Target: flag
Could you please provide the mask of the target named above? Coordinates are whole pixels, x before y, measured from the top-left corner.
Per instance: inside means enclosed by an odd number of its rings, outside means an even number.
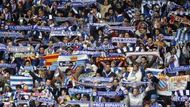
[[[22,85],[26,84],[28,86],[29,90],[32,90],[33,88],[33,78],[31,77],[15,76],[11,76],[10,79],[10,85],[13,90],[16,90],[16,85]]]
[[[88,60],[89,59],[87,55],[85,54],[80,54],[76,55],[63,55],[59,56],[57,62],[58,60],[59,66],[59,68],[64,71],[65,70],[70,67],[71,67],[72,70],[76,69],[79,65],[85,65],[85,64]]]
[[[50,54],[52,55],[47,55],[43,57],[45,61],[45,65],[48,66],[52,65],[55,61],[56,62],[59,56],[59,54]]]
[[[88,60],[88,56],[84,54],[80,54],[82,55],[65,55],[59,56],[58,61],[72,61],[70,62],[83,61]]]

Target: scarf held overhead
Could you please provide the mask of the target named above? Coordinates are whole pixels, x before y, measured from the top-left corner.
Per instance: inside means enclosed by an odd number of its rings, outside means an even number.
[[[127,58],[123,57],[98,57],[97,59],[96,57],[96,62],[104,61],[108,61],[119,60],[123,61]]]
[[[113,78],[109,78],[99,77],[84,77],[86,78],[81,78],[82,81],[87,82],[112,82],[113,80]]]
[[[137,39],[138,38],[123,38],[117,37],[113,37],[112,39],[112,43],[136,43]]]

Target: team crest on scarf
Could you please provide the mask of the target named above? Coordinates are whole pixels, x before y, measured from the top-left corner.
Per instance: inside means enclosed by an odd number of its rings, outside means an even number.
[[[167,82],[165,82],[169,79],[168,76],[164,75],[159,75],[159,78],[160,80],[158,84],[158,90],[161,91],[167,91],[169,87]]]
[[[78,60],[77,56],[72,56],[70,59],[71,61],[76,62]]]

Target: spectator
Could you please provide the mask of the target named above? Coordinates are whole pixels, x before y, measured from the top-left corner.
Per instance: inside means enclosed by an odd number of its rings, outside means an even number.
[[[142,76],[142,72],[141,72],[139,67],[138,64],[134,64],[133,67],[133,71],[129,73],[127,80],[129,81],[138,82],[136,81],[141,81]]]

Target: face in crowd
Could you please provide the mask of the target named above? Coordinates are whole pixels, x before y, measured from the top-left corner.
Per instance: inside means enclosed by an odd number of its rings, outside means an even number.
[[[111,71],[111,68],[109,64],[107,64],[105,68],[105,70],[107,73]]]
[[[139,89],[138,88],[134,88],[132,92],[133,95],[135,96],[139,95]]]

